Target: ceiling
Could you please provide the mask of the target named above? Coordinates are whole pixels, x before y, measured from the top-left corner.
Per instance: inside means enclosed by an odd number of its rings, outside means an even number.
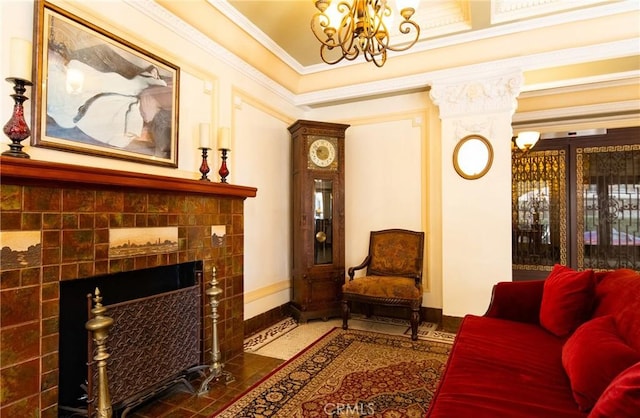
[[[350,100],[366,96],[392,94],[426,89],[436,80],[468,76],[469,72],[493,71],[497,68],[519,69],[526,76],[523,91],[575,85],[618,78],[637,78],[640,72],[640,3],[636,0],[421,0],[413,18],[421,27],[420,40],[406,52],[389,52],[385,66],[378,68],[360,58],[330,66],[320,60],[320,44],[311,31],[311,18],[317,11],[314,0],[165,0],[152,0],[197,31],[190,34],[202,45],[213,42],[205,48],[225,58],[232,67],[248,75],[297,106],[313,106]]]
[[[591,0],[570,1],[564,0],[421,0],[412,20],[419,24],[421,31],[416,50],[427,47],[436,40],[441,44],[447,38],[455,35],[481,33],[491,29],[497,30],[510,24],[566,15],[566,20],[572,17],[566,12],[575,12],[600,6],[615,1]],[[320,58],[320,43],[313,35],[310,28],[311,17],[318,11],[313,0],[208,0],[210,4],[217,8],[257,39],[278,47],[276,53],[284,60],[289,62],[293,61],[303,68],[323,63]],[[394,0],[387,0],[394,7]],[[399,43],[402,38],[395,36]]]

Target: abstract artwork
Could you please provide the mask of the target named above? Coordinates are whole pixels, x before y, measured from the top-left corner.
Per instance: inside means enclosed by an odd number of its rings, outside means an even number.
[[[130,160],[158,165],[177,166],[178,106],[179,69],[168,62],[82,19],[46,2],[39,2],[43,12],[35,14],[39,38],[37,54],[39,80],[34,85],[34,101],[39,107],[35,114],[33,145],[75,152]]]

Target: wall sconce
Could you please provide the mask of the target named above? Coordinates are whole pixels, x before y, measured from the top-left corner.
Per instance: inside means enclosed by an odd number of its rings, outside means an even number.
[[[540,132],[534,131],[523,131],[518,134],[514,141],[518,149],[520,149],[523,153],[527,152],[535,146],[540,137]]]

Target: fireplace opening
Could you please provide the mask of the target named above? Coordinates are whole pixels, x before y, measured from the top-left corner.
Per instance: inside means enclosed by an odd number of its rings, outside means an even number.
[[[100,289],[103,304],[108,310],[105,315],[115,319],[107,340],[107,350],[111,356],[108,361],[107,370],[112,403],[114,411],[127,410],[167,387],[180,381],[201,362],[201,299],[202,261],[189,262],[60,282],[59,367],[59,391],[58,400],[60,416],[64,417],[67,412],[77,413],[87,409],[89,397],[95,398],[97,391],[97,374],[94,366],[90,372],[87,363],[93,363],[93,353],[89,353],[91,335],[84,327],[89,317],[88,294],[94,294],[96,287]]]

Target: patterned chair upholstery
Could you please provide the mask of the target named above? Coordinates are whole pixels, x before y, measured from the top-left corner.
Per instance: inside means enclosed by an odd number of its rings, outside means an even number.
[[[422,281],[424,238],[424,233],[400,229],[389,229],[370,232],[369,253],[361,264],[348,269],[349,280],[343,285],[342,311],[343,315],[343,329],[347,329],[351,306],[351,302],[363,303],[369,307],[375,305],[396,306],[410,309],[410,321],[412,333],[412,340],[416,340],[423,295]],[[367,268],[365,277],[354,278],[355,271]]]

